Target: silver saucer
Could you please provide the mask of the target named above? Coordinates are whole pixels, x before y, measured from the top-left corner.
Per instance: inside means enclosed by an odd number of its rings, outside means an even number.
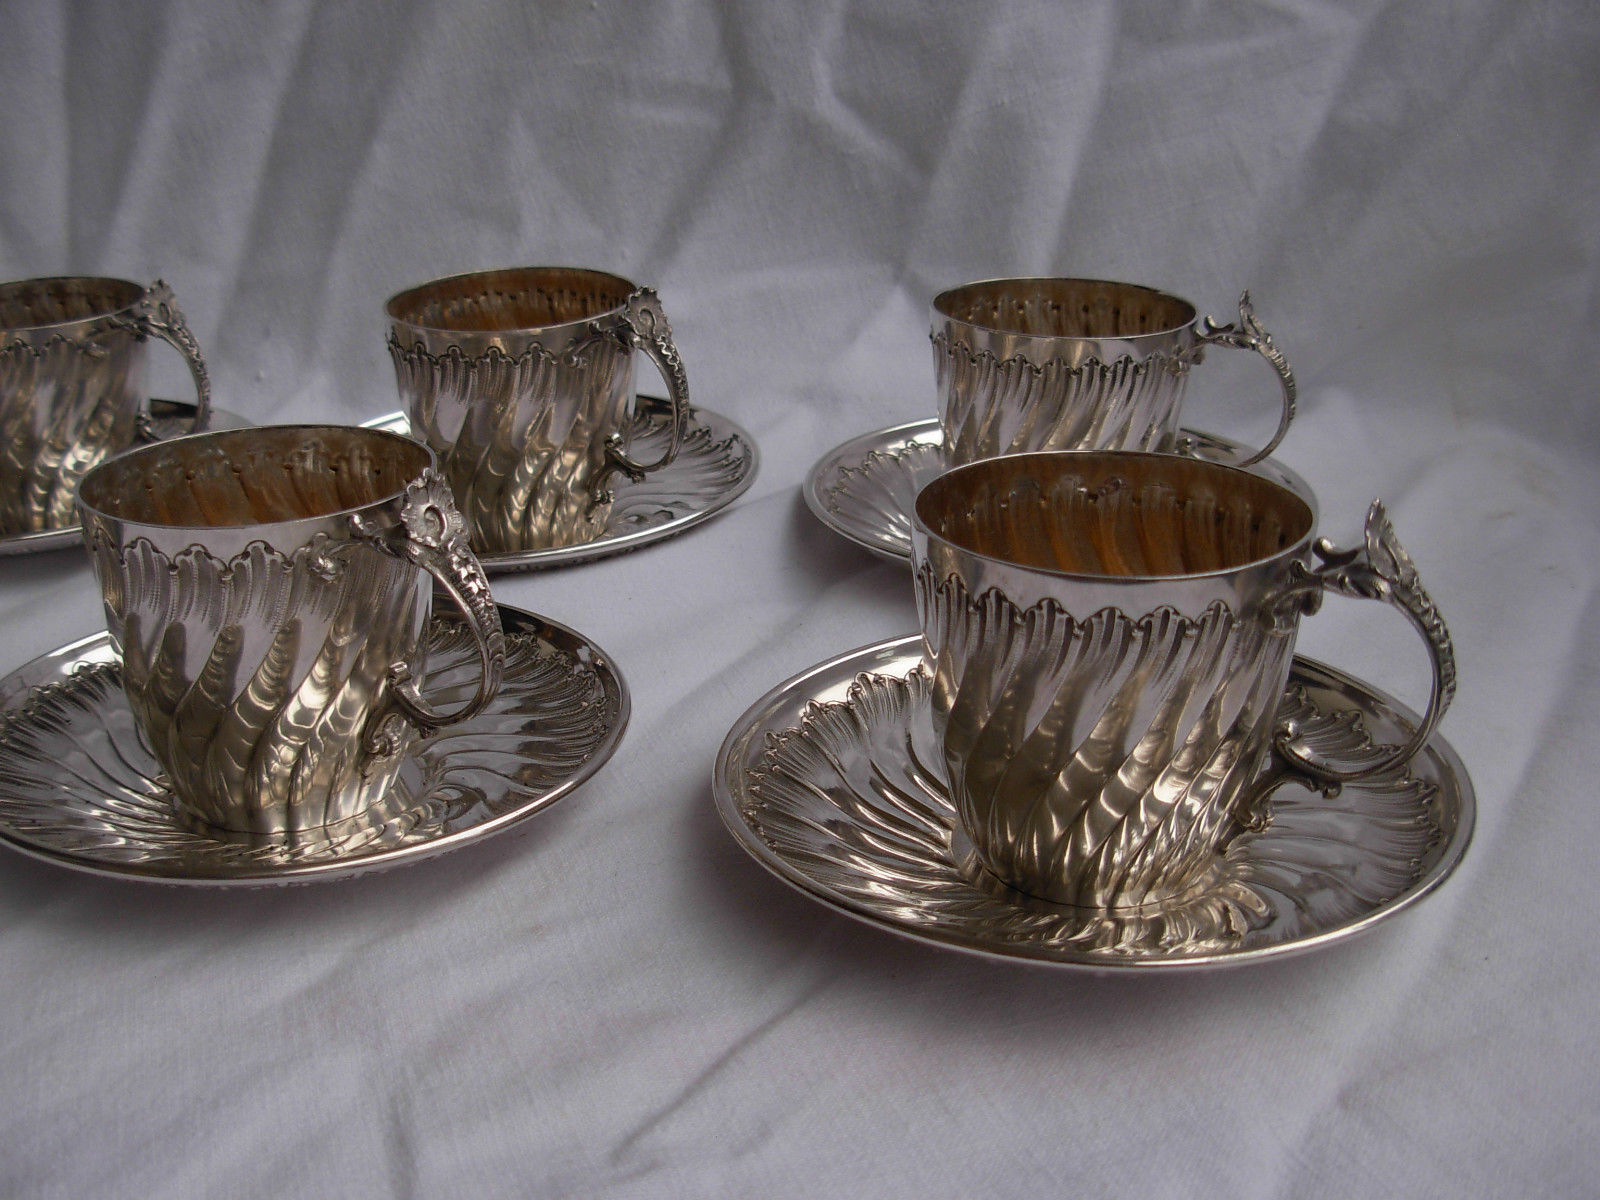
[[[479,556],[490,573],[571,565],[615,555],[671,537],[713,517],[744,492],[752,484],[759,462],[754,439],[736,423],[704,408],[691,408],[680,451],[674,462],[636,482],[618,475],[611,513],[601,534],[591,541],[572,546]],[[666,400],[639,395],[626,441],[633,458],[653,461],[666,449],[670,408]],[[363,422],[365,426],[410,434],[410,424],[405,414],[397,411]]]
[[[0,680],[0,842],[34,857],[98,875],[171,884],[259,886],[338,878],[409,863],[491,837],[549,807],[591,776],[614,752],[629,716],[628,689],[606,655],[580,634],[543,618],[502,604],[499,609],[507,640],[504,682],[496,700],[479,716],[439,731],[414,746],[381,813],[309,833],[264,836],[205,831],[178,818],[121,691],[119,660],[105,632],[64,646]],[[474,641],[460,620],[442,613],[433,619],[425,696],[436,707],[451,708],[472,694],[479,669]]]
[[[932,726],[920,637],[912,636],[853,651],[784,682],[744,714],[724,741],[715,767],[714,794],[721,819],[748,853],[779,879],[841,913],[913,939],[988,956],[1063,967],[1140,973],[1249,963],[1317,949],[1352,937],[1411,906],[1440,885],[1464,856],[1474,821],[1474,795],[1464,768],[1450,746],[1436,735],[1406,769],[1380,774],[1327,798],[1287,779],[1276,788],[1270,825],[1232,841],[1207,888],[1178,902],[1115,914],[1054,905],[1011,891],[977,866],[946,794],[945,770]],[[1301,657],[1295,662],[1284,704],[1300,710],[1321,751],[1358,762],[1378,744],[1403,740],[1416,716],[1353,678]]]
[[[0,536],[0,557],[39,553],[81,546],[83,532],[78,524],[54,529]],[[195,407],[193,403],[155,399],[149,401],[153,427],[161,440],[187,434],[192,424]],[[236,414],[212,408],[209,429],[242,428],[251,423]]]
[[[805,503],[820,521],[847,539],[880,556],[895,561],[908,561],[911,553],[911,508],[920,489],[945,469],[942,434],[937,418],[931,418],[866,433],[836,447],[814,463],[802,487]],[[1188,454],[1228,465],[1248,457],[1251,451],[1241,443],[1201,431],[1181,429],[1180,442]],[[1249,468],[1279,482],[1308,498],[1312,493],[1305,482],[1275,460],[1268,459]]]

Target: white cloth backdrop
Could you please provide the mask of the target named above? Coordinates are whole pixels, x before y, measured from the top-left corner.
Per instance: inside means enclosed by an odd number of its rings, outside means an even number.
[[[624,3],[620,0],[160,3],[0,1],[0,278],[91,272],[170,281],[209,356],[219,404],[252,420],[359,419],[396,407],[379,306],[400,287],[462,269],[546,262],[604,266],[661,290],[699,402],[753,431],[764,465],[738,507],[685,537],[600,564],[495,580],[497,596],[581,628],[615,656],[634,692],[634,720],[615,759],[579,792],[516,834],[403,871],[333,886],[216,895],[105,882],[0,853],[0,1193],[7,1196],[370,1195],[1593,1195],[1597,1187],[1597,925],[1600,414],[1594,384],[1600,208],[1600,15],[1587,0],[1215,3]],[[1260,968],[1130,982],[995,964],[902,941],[814,906],[763,874],[722,831],[709,799],[711,760],[728,726],[766,689],[817,660],[915,627],[906,572],[858,551],[813,521],[797,490],[809,464],[845,437],[933,413],[926,303],[942,286],[1000,274],[1088,274],[1158,285],[1226,320],[1244,287],[1299,372],[1303,410],[1280,455],[1318,490],[1326,531],[1347,542],[1372,496],[1384,496],[1459,642],[1461,694],[1443,726],[1477,784],[1481,824],[1465,865],[1437,896],[1364,941]],[[0,561],[0,670],[102,626],[87,562],[71,552]],[[1426,671],[1401,622],[1339,602],[1310,624],[1302,648],[1418,702]],[[1271,373],[1247,355],[1214,354],[1190,390],[1190,423],[1251,438],[1270,431]],[[160,386],[184,396],[182,368],[164,358]]]

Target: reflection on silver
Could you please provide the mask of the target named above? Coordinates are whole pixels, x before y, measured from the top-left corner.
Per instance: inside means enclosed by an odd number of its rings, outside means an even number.
[[[1410,907],[1438,887],[1462,859],[1476,813],[1471,783],[1454,751],[1436,734],[1404,769],[1386,768],[1326,798],[1272,764],[1257,782],[1271,803],[1263,828],[1234,839],[1203,884],[1185,897],[1136,910],[1098,911],[1052,904],[1011,891],[978,867],[956,820],[933,722],[920,638],[913,636],[854,651],[781,684],[744,714],[729,733],[718,757],[713,787],[720,816],[739,843],[772,874],[837,911],[910,938],[985,955],[1057,966],[1143,972],[1249,963],[1320,948],[1349,938]],[[1388,744],[1405,741],[1417,724],[1416,715],[1348,676],[1306,659],[1296,659],[1280,715],[1297,724],[1323,757],[1357,766],[1380,761]]]
[[[78,504],[110,631],[121,651],[126,697],[181,806],[200,821],[229,830],[257,833],[318,827],[359,815],[383,795],[412,734],[465,719],[491,699],[500,679],[503,639],[487,580],[467,546],[464,527],[428,449],[400,434],[315,424],[210,432],[145,447],[100,464],[83,478]],[[445,714],[429,708],[414,691],[425,666],[426,625],[435,586],[465,614],[480,646],[481,685],[469,704]]]
[[[469,527],[473,547],[481,554],[503,554],[562,547],[591,541],[603,526],[616,472],[637,482],[675,458],[688,405],[688,382],[664,311],[655,292],[605,272],[566,267],[528,267],[470,273],[432,281],[393,296],[385,305],[390,321],[389,347],[402,403],[418,436],[434,450]],[[627,452],[621,437],[633,388],[635,350],[652,359],[668,386],[673,416],[661,454],[648,463]]]
[[[1449,635],[1379,504],[1369,512],[1365,547],[1348,553],[1317,543],[1325,567],[1311,566],[1315,509],[1293,492],[1247,471],[1168,454],[1094,451],[1003,456],[956,468],[929,484],[916,500],[912,578],[934,680],[934,712],[961,824],[986,867],[1015,889],[1061,903],[1122,909],[1172,899],[1192,889],[1237,830],[1260,816],[1249,784],[1271,748],[1322,784],[1397,765],[1430,735],[1454,692],[1454,657]],[[1391,759],[1354,767],[1325,761],[1277,718],[1301,617],[1319,609],[1324,589],[1390,602],[1412,619],[1433,657],[1435,687],[1424,720]]]
[[[208,427],[210,386],[203,357],[167,284],[158,280],[150,289],[128,280],[93,277],[59,277],[0,283],[0,534],[9,536],[55,530],[74,524],[73,493],[80,478],[94,465],[142,440],[151,440],[151,416],[141,408],[145,398],[146,344],[152,336],[168,341],[185,356],[198,393],[190,432]]]
[[[1055,450],[1096,449],[1169,452],[1178,449],[1179,417],[1190,368],[1202,361],[1206,346],[1222,345],[1261,353],[1277,373],[1282,399],[1279,426],[1267,445],[1241,462],[1245,466],[1267,457],[1282,439],[1295,415],[1296,386],[1290,365],[1256,317],[1247,292],[1241,297],[1237,325],[1198,319],[1194,304],[1154,289],[1127,283],[1071,278],[1014,278],[974,282],[940,293],[932,302],[932,337],[937,396],[950,462],[959,465],[1002,454]]]
[[[867,433],[837,446],[815,462],[802,486],[805,501],[815,516],[833,531],[879,556],[894,561],[908,561],[911,553],[911,509],[919,490],[948,467],[943,451],[943,437],[937,419],[925,419]],[[1249,453],[1243,445],[1212,434],[1183,428],[1178,445],[1185,452],[1207,461],[1239,466]],[[1252,465],[1249,470],[1283,484],[1303,497],[1310,497],[1309,485],[1275,460],[1269,459]]]
[[[754,438],[737,424],[708,409],[689,407],[678,453],[672,462],[636,481],[624,476],[614,479],[614,497],[602,526],[590,541],[547,549],[480,555],[485,570],[499,572],[568,566],[633,550],[682,533],[719,513],[747,490],[755,478],[759,460]],[[635,414],[623,438],[634,457],[654,458],[663,453],[672,436],[671,409],[666,400],[640,395],[635,402]],[[404,413],[394,412],[364,422],[365,426],[410,434],[409,423]]]
[[[0,557],[20,556],[71,549],[81,551],[82,531],[74,512],[71,524],[56,529],[0,536]],[[151,398],[148,402],[149,439],[159,441],[186,435],[193,430],[196,410],[193,403]],[[214,430],[247,427],[250,423],[237,414],[212,407],[207,428]]]
[[[234,834],[199,828],[181,819],[124,699],[117,653],[103,633],[65,647],[0,680],[0,840],[17,850],[75,869],[107,876],[194,885],[256,885],[331,879],[401,865],[485,839],[549,807],[591,776],[614,752],[629,716],[628,692],[610,660],[599,648],[568,628],[503,605],[498,611],[507,639],[504,684],[486,709],[467,721],[425,736],[409,747],[387,796],[367,815],[334,827],[296,833]],[[474,694],[480,674],[475,638],[457,616],[440,613],[430,625],[429,671],[421,693],[432,706],[455,708]]]

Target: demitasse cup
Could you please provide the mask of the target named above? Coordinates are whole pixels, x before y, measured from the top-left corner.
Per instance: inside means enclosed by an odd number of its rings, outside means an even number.
[[[415,734],[469,718],[493,699],[503,670],[504,639],[489,588],[429,449],[399,434],[334,426],[277,426],[185,436],[130,452],[94,468],[81,482],[79,505],[87,545],[101,586],[109,631],[122,652],[122,689],[181,810],[206,825],[257,835],[316,829],[367,813],[385,794]],[[481,676],[475,695],[454,712],[437,712],[420,694],[434,584],[459,606],[480,652]]]
[[[1316,513],[1305,497],[1252,472],[1173,455],[1132,452],[1055,452],[988,459],[949,471],[919,492],[913,525],[915,591],[932,679],[933,709],[958,819],[982,866],[1012,888],[1051,901],[1094,909],[1129,908],[1177,898],[1203,885],[1232,836],[1267,819],[1270,787],[1252,787],[1271,753],[1283,768],[1323,788],[1401,765],[1424,744],[1454,694],[1455,670],[1451,639],[1377,501],[1367,516],[1364,547],[1343,552],[1314,537]],[[1325,591],[1386,601],[1405,613],[1429,646],[1434,680],[1427,712],[1405,745],[1377,748],[1359,764],[1329,761],[1279,714],[1301,616],[1316,611]]]
[[[114,278],[62,277],[0,283],[0,508],[0,536],[63,528],[74,523],[74,491],[83,474],[97,463],[153,435],[146,403],[146,341],[153,336],[167,340],[183,354],[193,377],[197,395],[193,431],[205,429],[209,418],[209,382],[204,360],[166,284],[158,280],[152,287]]]
[[[1126,283],[1067,278],[1014,278],[971,283],[940,293],[932,303],[932,336],[937,394],[947,463],[959,465],[1002,454],[1079,449],[1186,451],[1179,427],[1180,410],[1191,366],[1201,361],[1206,346],[1222,345],[1253,350],[1266,358],[1278,374],[1282,400],[1279,426],[1267,446],[1236,464],[1246,466],[1266,458],[1281,441],[1294,416],[1296,388],[1291,367],[1256,318],[1247,293],[1241,298],[1238,324],[1223,325],[1198,317],[1194,304],[1154,289]]]
[[[437,280],[400,293],[387,302],[390,347],[400,394],[414,434],[435,449],[479,553],[499,554],[580,544],[598,535],[610,510],[610,480],[619,471],[635,480],[675,459],[688,416],[688,380],[656,293],[604,272],[573,268],[531,267],[469,274]],[[670,444],[657,462],[642,465],[627,454],[623,442],[634,394],[634,350],[648,354],[667,383],[672,409]]]

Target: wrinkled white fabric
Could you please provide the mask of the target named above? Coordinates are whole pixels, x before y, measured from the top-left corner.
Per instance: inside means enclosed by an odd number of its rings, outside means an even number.
[[[579,791],[517,833],[407,869],[335,885],[221,894],[106,882],[0,852],[0,1195],[273,1196],[1582,1195],[1595,1191],[1597,914],[1600,416],[1593,379],[1600,241],[1600,15],[1582,0],[932,5],[911,0],[628,4],[614,0],[79,4],[4,0],[0,16],[0,278],[91,272],[170,281],[209,358],[218,404],[253,421],[357,420],[397,407],[380,303],[399,288],[454,271],[546,261],[604,267],[660,289],[699,403],[750,429],[763,457],[753,489],[721,519],[658,547],[564,571],[495,578],[497,597],[578,627],[613,655],[633,688],[633,721],[614,760]],[[844,438],[933,413],[926,304],[944,286],[1002,274],[1085,274],[1162,286],[1226,321],[1244,288],[1299,374],[1302,411],[1279,456],[1317,489],[1325,532],[1346,543],[1380,494],[1457,638],[1461,691],[1443,726],[1478,788],[1478,834],[1459,873],[1417,909],[1351,945],[1251,969],[1127,981],[997,964],[903,941],[837,916],[770,879],[722,830],[710,801],[710,764],[726,730],[763,691],[817,661],[915,627],[906,571],[863,554],[814,521],[798,495],[809,464]],[[0,670],[103,625],[87,562],[71,552],[0,561]],[[1307,624],[1301,648],[1417,702],[1427,681],[1421,650],[1392,616],[1339,602]],[[1214,351],[1190,388],[1188,423],[1258,440],[1272,429],[1272,372],[1249,356]],[[186,396],[177,358],[157,353],[159,387]]]

